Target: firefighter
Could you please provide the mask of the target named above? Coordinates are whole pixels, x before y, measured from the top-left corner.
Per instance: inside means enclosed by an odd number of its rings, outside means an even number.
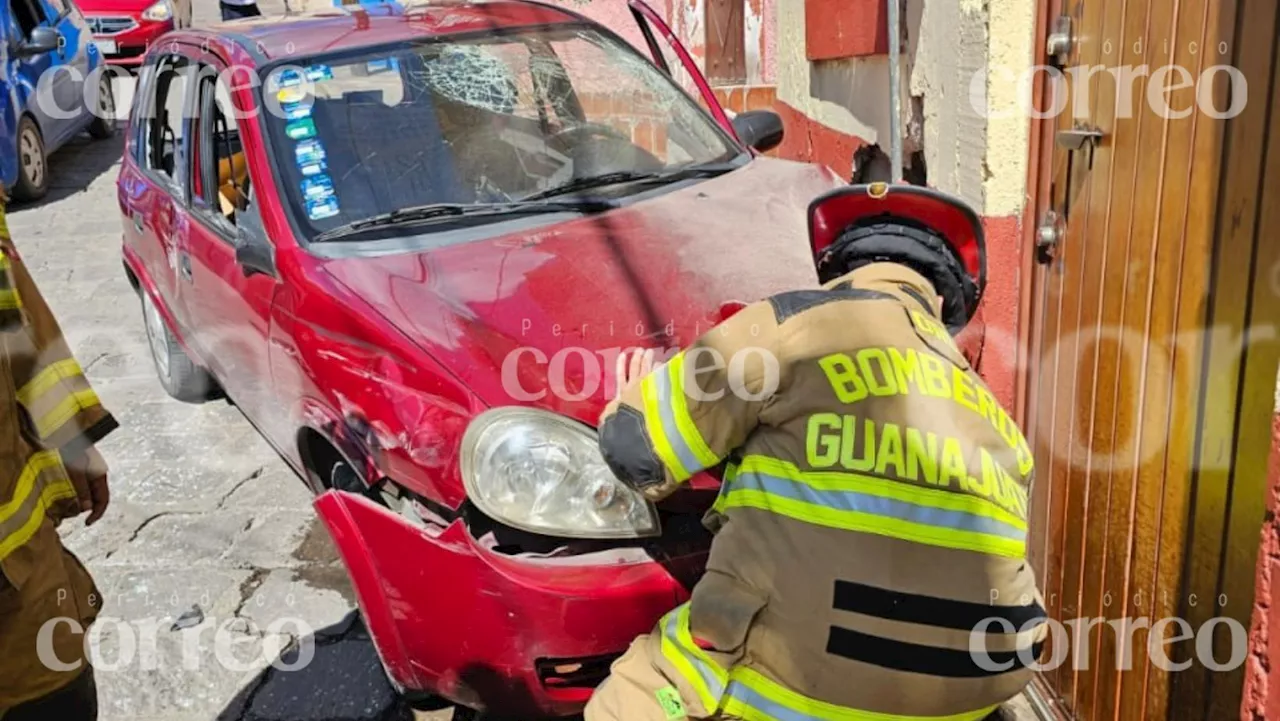
[[[87,512],[86,525],[98,522],[109,503],[106,466],[94,445],[117,426],[112,416],[103,408],[65,342],[58,325],[11,242],[0,199],[0,399],[5,405],[0,420],[0,718],[4,721],[89,720],[97,718],[96,686],[85,655],[83,632],[99,613],[100,596],[84,566],[62,545],[56,527],[61,521]]]
[[[811,203],[808,219],[822,288],[782,293],[748,306],[649,373],[651,351],[619,361],[619,396],[605,409],[599,429],[601,452],[616,476],[658,502],[698,472],[723,468],[721,491],[705,522],[715,534],[705,574],[693,588],[690,600],[662,618],[653,632],[634,641],[586,706],[586,721],[727,718],[756,719],[983,719],[1025,688],[1045,635],[1044,610],[1026,557],[1027,495],[1034,464],[1026,440],[952,340],[976,310],[986,280],[982,229],[975,215],[959,201],[923,187],[877,184],[836,189]]]

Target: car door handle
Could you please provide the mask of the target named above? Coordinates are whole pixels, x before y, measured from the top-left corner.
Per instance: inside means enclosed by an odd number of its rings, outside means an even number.
[[[143,216],[141,212],[135,210],[132,214],[132,219],[136,232],[142,232],[144,227]]]
[[[185,251],[180,251],[178,257],[179,271],[185,281],[192,281],[193,277],[191,261],[189,254]]]

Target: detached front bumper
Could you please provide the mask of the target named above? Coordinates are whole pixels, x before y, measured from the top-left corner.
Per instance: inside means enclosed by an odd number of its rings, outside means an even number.
[[[709,538],[667,545],[669,552],[629,548],[555,559],[535,559],[507,555],[481,546],[459,519],[435,536],[366,499],[331,490],[316,500],[317,511],[328,527],[349,570],[367,624],[390,676],[404,689],[434,693],[461,704],[503,715],[565,716],[579,713],[595,686],[607,675],[609,665],[639,635],[651,631],[661,616],[683,601],[705,564]]]
[[[162,21],[145,20],[139,15],[128,15],[86,14],[86,18],[93,33],[93,39],[107,63],[123,66],[136,66],[141,64],[149,47],[166,33],[174,29],[175,25],[173,18]]]

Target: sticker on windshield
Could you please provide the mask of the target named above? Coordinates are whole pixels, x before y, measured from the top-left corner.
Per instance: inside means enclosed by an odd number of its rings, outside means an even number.
[[[398,70],[399,66],[396,58],[384,58],[386,59],[371,60],[366,63],[366,71],[371,74],[394,70]]]
[[[318,64],[307,67],[305,74],[306,78],[311,81],[328,80],[333,79],[334,76],[331,68],[328,65]]]
[[[289,86],[281,88],[278,92],[276,96],[279,102],[283,104],[288,103],[295,103],[304,100],[307,96],[306,92],[301,86]]]
[[[336,197],[331,196],[316,200],[310,200],[306,201],[306,208],[308,217],[312,220],[318,220],[331,217],[339,213],[339,207]]]
[[[278,73],[272,76],[269,89],[273,90],[295,86],[301,84],[303,80],[303,75],[297,69],[291,68],[285,68]]]
[[[287,103],[282,105],[282,110],[286,120],[291,121],[309,117],[312,111],[312,104],[304,103]]]
[[[299,170],[304,177],[314,176],[327,171],[327,164],[322,160],[299,164]]]
[[[301,187],[304,198],[309,201],[321,199],[334,196],[334,187],[331,179],[328,175],[320,174],[315,176],[303,179]]]
[[[293,140],[304,140],[316,136],[316,129],[314,121],[310,117],[289,122],[286,126],[285,130],[287,137]]]
[[[296,162],[300,165],[319,161],[323,161],[326,157],[326,153],[323,147],[317,139],[309,139],[298,144],[295,148],[295,156]]]

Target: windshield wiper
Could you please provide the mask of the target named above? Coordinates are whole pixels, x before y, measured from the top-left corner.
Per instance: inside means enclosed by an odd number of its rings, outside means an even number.
[[[501,216],[557,212],[578,212],[585,213],[602,212],[616,207],[611,203],[598,200],[577,201],[484,203],[471,204],[451,203],[436,203],[402,208],[368,217],[321,232],[313,238],[311,242],[323,242],[347,236],[374,228],[425,222],[440,218],[487,216]]]
[[[537,200],[612,185],[638,182],[648,184],[670,183],[697,177],[715,177],[740,166],[730,163],[710,163],[704,164],[688,165],[672,171],[660,172],[616,171],[598,175],[578,177],[557,186],[525,196],[523,200]]]

